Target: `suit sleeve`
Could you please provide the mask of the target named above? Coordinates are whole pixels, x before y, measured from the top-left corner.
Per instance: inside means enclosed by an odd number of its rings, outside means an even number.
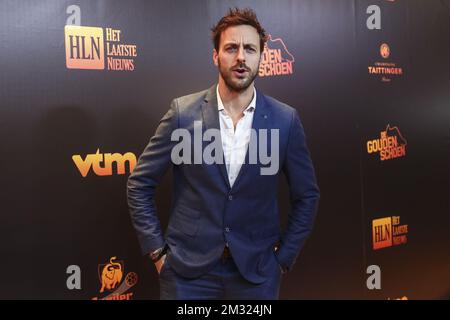
[[[280,248],[277,253],[277,257],[281,266],[287,269],[291,269],[295,262],[301,249],[312,230],[317,210],[319,197],[320,193],[317,184],[314,169],[306,141],[304,130],[297,111],[294,109],[292,117],[288,141],[286,157],[282,168],[289,184],[290,196],[291,210],[288,215],[288,219],[286,229],[282,237]]]
[[[127,182],[127,199],[132,222],[137,234],[142,254],[145,255],[159,248],[164,246],[165,242],[156,210],[155,201],[155,192],[157,187],[168,168],[171,164],[171,151],[174,144],[171,140],[172,133],[178,126],[178,109],[176,100],[173,100],[168,111],[161,120],[154,135],[150,140],[148,144],[139,158],[137,164]]]

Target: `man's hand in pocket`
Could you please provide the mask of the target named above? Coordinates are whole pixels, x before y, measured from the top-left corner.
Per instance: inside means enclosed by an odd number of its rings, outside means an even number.
[[[156,263],[155,261],[155,266],[157,270],[158,274],[159,274],[165,262],[166,256],[167,255],[165,255],[160,258],[162,259],[159,259]]]

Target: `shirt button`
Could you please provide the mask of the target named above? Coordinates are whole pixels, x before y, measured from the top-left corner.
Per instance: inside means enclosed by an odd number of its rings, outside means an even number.
[[[230,201],[233,200],[233,196],[231,195],[229,195],[228,198]]]
[[[227,233],[230,232],[230,228],[228,227],[226,227],[225,230]]]

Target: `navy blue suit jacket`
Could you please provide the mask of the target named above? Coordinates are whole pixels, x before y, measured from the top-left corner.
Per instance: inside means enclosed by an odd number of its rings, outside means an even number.
[[[279,129],[279,170],[273,175],[260,175],[261,164],[249,164],[249,152],[234,184],[230,189],[225,164],[173,164],[171,160],[172,147],[179,142],[171,140],[171,133],[178,128],[184,128],[193,134],[195,121],[202,121],[202,130],[213,128],[220,130],[215,84],[210,89],[173,100],[170,108],[160,122],[155,134],[150,140],[128,180],[127,187],[128,201],[132,221],[136,230],[143,254],[147,254],[167,244],[171,251],[167,261],[176,272],[187,278],[197,277],[209,271],[218,261],[227,242],[237,266],[244,278],[253,283],[261,283],[280,266],[290,269],[312,229],[318,205],[319,192],[312,163],[305,139],[304,131],[297,110],[257,91],[257,100],[252,126],[253,130],[268,129],[270,142],[270,129]],[[172,205],[168,227],[164,234],[161,228],[155,205],[155,190],[170,165],[173,169],[173,184]],[[289,183],[291,207],[285,230],[281,231],[278,206],[278,184],[281,171],[285,174]],[[273,247],[278,241],[279,249],[274,252]]]

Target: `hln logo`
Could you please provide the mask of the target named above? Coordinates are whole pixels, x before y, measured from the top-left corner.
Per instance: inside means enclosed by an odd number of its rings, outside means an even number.
[[[65,25],[65,37],[66,59],[66,67],[70,69],[104,69],[104,46],[103,29],[96,27],[90,27],[70,25]]]
[[[376,219],[372,221],[373,244],[373,249],[375,250],[383,248],[392,246],[392,221],[391,217],[386,218]]]

